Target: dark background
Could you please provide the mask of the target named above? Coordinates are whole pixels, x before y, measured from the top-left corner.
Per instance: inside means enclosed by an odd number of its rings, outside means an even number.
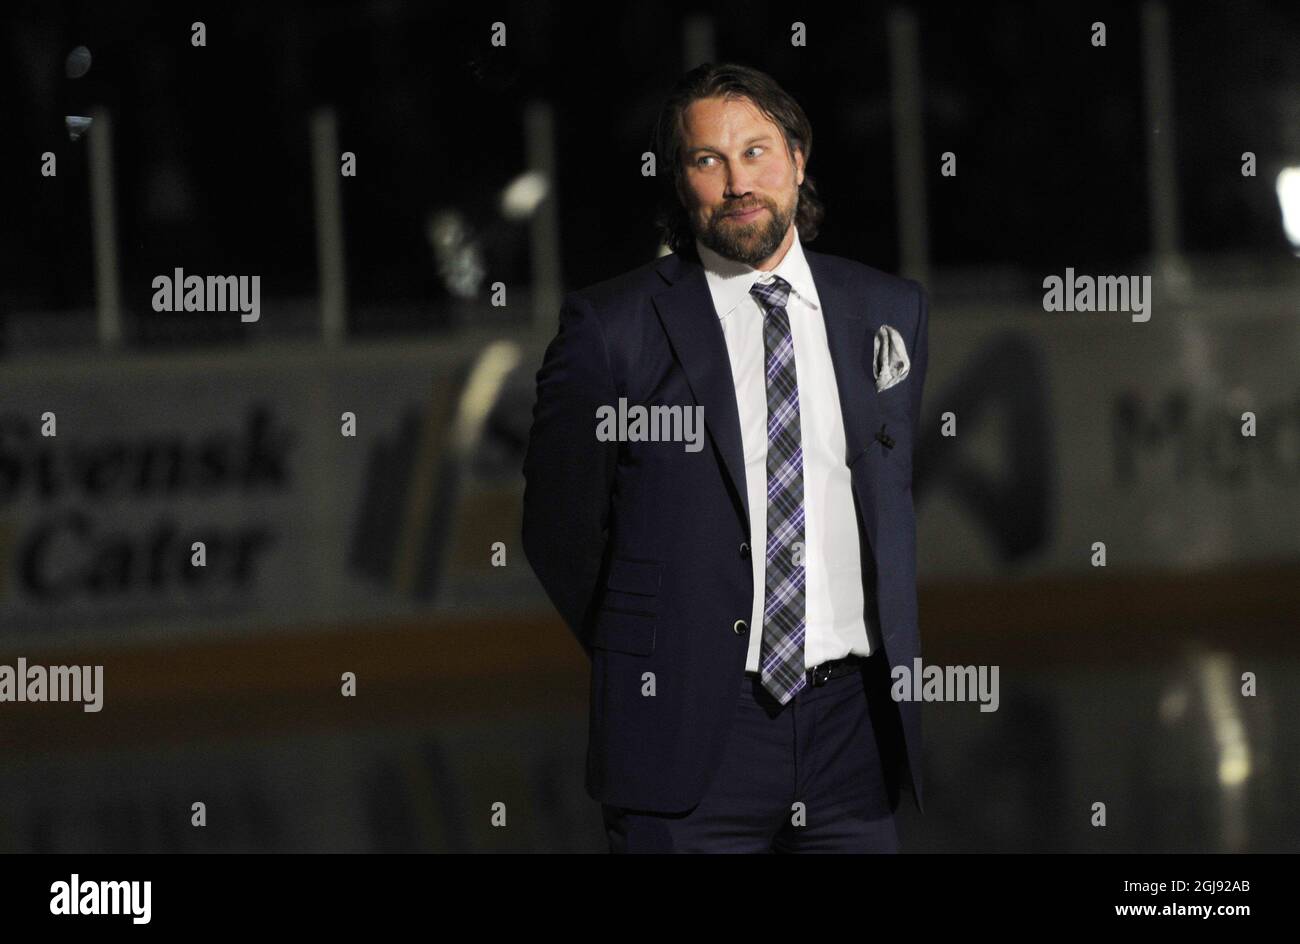
[[[519,112],[531,96],[555,107],[564,281],[574,287],[607,278],[654,254],[653,182],[638,173],[660,99],[683,70],[680,21],[690,11],[712,12],[717,56],[768,69],[804,106],[815,129],[811,172],[829,209],[817,248],[864,260],[888,271],[897,269],[885,11],[869,4],[808,23],[813,49],[791,48],[785,8],[750,4],[631,4],[617,10],[544,2],[506,4],[488,14],[465,5],[389,1],[381,3],[231,3],[204,10],[208,47],[191,47],[189,26],[199,15],[140,2],[10,4],[3,62],[8,147],[0,154],[5,180],[27,179],[35,146],[71,163],[83,158],[84,142],[68,142],[62,118],[100,102],[113,110],[123,277],[129,308],[148,312],[147,276],[182,264],[193,271],[264,271],[264,296],[311,294],[315,275],[306,115],[315,104],[331,103],[338,111],[340,147],[357,153],[360,172],[345,191],[349,288],[357,333],[436,326],[446,293],[432,270],[423,224],[431,208],[459,206],[485,235],[493,275],[526,275],[527,251],[522,235],[494,214],[490,197],[524,166]],[[1035,273],[1065,258],[1081,270],[1128,270],[1148,251],[1138,4],[1064,2],[920,6],[925,136],[930,151],[958,153],[958,178],[928,175],[931,258],[937,268],[1010,268],[1009,288],[1036,291]],[[1292,3],[1178,4],[1171,25],[1183,247],[1190,253],[1275,254],[1286,251],[1277,202],[1223,169],[1238,167],[1243,149],[1257,153],[1262,174],[1295,157],[1298,11]],[[8,268],[0,290],[0,309],[89,307],[92,297],[88,208],[78,176],[65,171],[58,185],[21,189],[0,219],[0,251]],[[94,64],[86,77],[66,79],[62,59],[77,44],[90,47]],[[420,309],[397,324],[366,311],[404,303]],[[508,23],[506,48],[488,47],[489,23],[498,18]],[[1107,23],[1107,47],[1090,45],[1090,23]]]
[[[781,4],[456,4],[403,1],[284,3],[235,1],[198,8],[170,3],[7,2],[0,34],[0,459],[55,462],[69,486],[51,498],[10,476],[0,509],[0,662],[104,664],[107,708],[0,704],[0,851],[604,851],[599,809],[584,792],[588,666],[532,578],[517,543],[519,491],[535,372],[558,312],[513,303],[533,289],[530,223],[502,217],[499,193],[529,167],[522,116],[533,101],[552,110],[562,288],[607,280],[655,257],[654,182],[640,173],[659,103],[687,67],[682,37],[691,18],[711,24],[715,56],[766,70],[805,107],[815,132],[809,170],[828,209],[815,250],[902,272],[887,8],[869,3],[801,11]],[[912,4],[919,36],[932,344],[922,420],[932,432],[941,410],[1007,423],[1009,477],[984,479],[962,443],[926,442],[916,458],[921,629],[928,663],[1002,665],[1002,709],[985,715],[966,704],[925,705],[927,816],[900,811],[905,851],[1297,851],[1300,693],[1300,408],[1292,366],[1300,355],[1300,250],[1285,237],[1274,180],[1300,157],[1300,4],[1258,1],[1168,5],[1179,248],[1192,278],[1191,294],[1160,293],[1153,323],[1044,314],[1043,274],[1154,272],[1147,160],[1155,129],[1144,107],[1140,4],[1068,2]],[[63,610],[24,598],[17,560],[24,540],[73,508],[97,529],[138,538],[158,521],[265,529],[274,536],[263,581],[221,595],[135,586],[98,601],[74,587]],[[233,435],[258,416],[296,437],[276,490],[139,496],[79,492],[68,457],[79,447],[138,449],[156,435]],[[337,113],[339,150],[357,154],[357,176],[341,180],[348,332],[339,347],[321,344],[309,116],[320,106]],[[88,147],[97,129],[71,142],[64,116],[110,113],[124,345],[106,352],[97,344]],[[150,279],[180,266],[188,273],[261,274],[263,320],[152,311]],[[472,297],[458,296],[435,264],[427,224],[439,212],[457,212],[486,264]],[[446,438],[473,364],[494,341],[502,379],[464,456]],[[1117,406],[1143,418],[1135,472],[1119,463],[1106,431]],[[1263,438],[1243,449],[1233,415],[1258,408]],[[325,574],[353,609],[306,605]],[[57,407],[59,441],[14,438]],[[1113,549],[1110,571],[1089,568],[1085,543],[1103,536]],[[64,58],[81,44],[94,56],[86,76],[68,78]],[[338,443],[338,412],[360,414],[362,439]],[[1181,428],[1160,409],[1185,402],[1209,411]],[[510,568],[488,567],[486,546],[508,544]],[[1244,670],[1259,673],[1259,698],[1237,697]],[[511,306],[490,308],[487,284],[509,285]],[[358,698],[339,698],[343,670],[359,673]],[[807,22],[809,47],[790,47],[794,18]],[[1108,829],[1089,824],[1091,802],[1109,805]],[[510,805],[509,829],[488,824],[495,802]],[[958,177],[939,176],[941,152],[958,154]],[[188,821],[195,800],[212,810],[205,830]],[[492,21],[507,22],[507,47],[489,45]],[[58,155],[58,177],[39,176],[44,151]],[[1241,176],[1241,152],[1257,154],[1258,177]],[[1173,445],[1191,444],[1181,464],[1160,464]],[[190,45],[192,21],[205,22],[207,47]],[[1092,22],[1106,22],[1107,46],[1091,46]]]

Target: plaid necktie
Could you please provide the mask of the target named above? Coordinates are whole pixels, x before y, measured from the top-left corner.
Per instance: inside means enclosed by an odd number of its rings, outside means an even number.
[[[784,706],[807,684],[804,651],[805,627],[805,577],[802,552],[795,560],[795,544],[804,542],[803,465],[799,403],[794,349],[786,306],[792,286],[778,275],[765,284],[757,281],[750,290],[766,313],[764,328],[768,416],[767,487],[766,591],[760,652],[760,675],[763,686]]]

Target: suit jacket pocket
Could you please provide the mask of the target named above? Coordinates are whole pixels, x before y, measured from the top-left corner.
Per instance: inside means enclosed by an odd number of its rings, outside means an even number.
[[[594,630],[593,647],[639,655],[650,655],[654,649],[663,561],[659,561],[615,556],[611,558],[604,591]]]
[[[611,560],[602,601],[603,607],[651,616],[657,615],[659,611],[659,593],[663,563],[658,561],[634,559],[615,556]]]
[[[612,608],[602,608],[597,614],[592,647],[637,655],[651,655],[654,650],[657,621],[656,617]]]

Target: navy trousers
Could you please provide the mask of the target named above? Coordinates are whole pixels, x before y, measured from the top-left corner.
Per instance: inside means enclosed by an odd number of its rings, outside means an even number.
[[[856,672],[828,680],[821,686],[808,685],[783,707],[751,675],[745,674],[735,707],[735,723],[719,768],[703,799],[689,811],[667,814],[602,805],[610,852],[709,852],[732,853],[812,852],[896,853],[900,849],[894,814],[898,804],[897,771],[883,761],[879,741],[890,740],[887,725],[896,724],[896,712],[891,712],[883,656],[877,652]]]

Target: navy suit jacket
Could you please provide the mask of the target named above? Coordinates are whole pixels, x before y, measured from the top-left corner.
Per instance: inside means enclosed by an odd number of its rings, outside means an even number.
[[[592,662],[586,789],[594,799],[611,805],[658,812],[687,811],[703,797],[728,739],[748,650],[752,603],[749,515],[738,410],[726,343],[699,259],[692,253],[667,255],[618,277],[564,295],[558,331],[537,374],[532,428],[524,465],[523,548],[541,584]],[[890,668],[919,659],[912,465],[927,364],[928,301],[919,283],[804,247],[817,289],[839,393],[862,552],[866,619],[875,621]],[[702,406],[707,435],[702,451],[688,452],[681,442],[602,442],[596,436],[599,406],[618,408],[620,396],[632,405]],[[880,748],[922,810],[920,704],[888,700],[903,737]],[[894,387],[877,393],[872,371],[873,337],[883,323],[897,328],[907,346],[911,372]],[[875,437],[883,426],[892,446]]]

